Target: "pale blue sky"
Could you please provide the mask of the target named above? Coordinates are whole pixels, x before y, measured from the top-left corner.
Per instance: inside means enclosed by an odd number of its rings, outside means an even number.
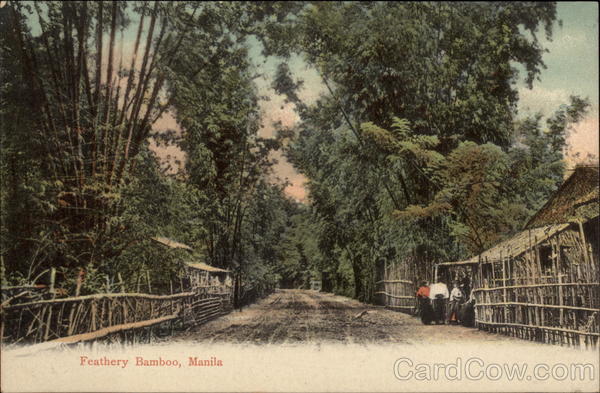
[[[541,41],[549,51],[543,58],[548,68],[540,74],[541,81],[535,83],[533,91],[537,94],[528,94],[523,92],[525,84],[521,84],[522,97],[523,101],[521,107],[529,106],[533,109],[540,109],[546,111],[554,107],[570,95],[574,94],[589,98],[595,110],[597,111],[599,99],[598,90],[599,81],[598,76],[599,58],[598,43],[598,4],[594,2],[564,2],[557,5],[559,19],[563,22],[562,28],[555,24],[552,41],[548,43],[543,36]]]
[[[519,87],[520,99],[519,109],[521,116],[539,111],[549,116],[560,105],[566,103],[570,94],[589,98],[591,105],[589,114],[569,132],[567,141],[569,145],[565,155],[568,167],[573,167],[576,163],[593,161],[597,163],[599,154],[599,53],[598,4],[594,2],[559,2],[557,7],[558,17],[562,22],[562,27],[555,26],[552,42],[542,40],[543,45],[550,51],[542,57],[547,66],[540,76],[541,81],[535,83],[532,90],[527,89],[522,82]]]

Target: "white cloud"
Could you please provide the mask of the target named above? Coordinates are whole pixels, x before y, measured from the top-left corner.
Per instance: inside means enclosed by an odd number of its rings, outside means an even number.
[[[550,115],[556,111],[561,104],[568,104],[570,94],[567,90],[561,89],[550,89],[538,86],[534,86],[533,89],[522,87],[518,89],[519,97],[519,111],[523,114],[533,114],[539,112],[545,115]]]
[[[546,41],[546,44],[551,51],[569,50],[573,50],[574,47],[581,46],[585,49],[589,43],[590,37],[586,35],[584,31],[572,31],[568,33],[562,31],[558,31],[555,36],[558,37],[549,42]]]
[[[599,114],[597,109],[591,112],[586,118],[574,126],[567,139],[567,150],[565,154],[565,158],[569,167],[572,167],[579,163],[590,163],[590,161],[598,162],[599,152]]]
[[[589,163],[590,159],[594,157],[597,162],[599,153],[599,117],[598,106],[593,103],[587,116],[578,123],[573,126],[568,135],[567,140],[567,148],[565,152],[565,159],[569,167],[572,167],[579,163]],[[530,89],[523,87],[519,89],[519,111],[521,116],[530,115],[540,112],[546,117],[550,116],[563,104],[568,104],[571,93],[564,89],[551,89],[537,86],[530,90]]]

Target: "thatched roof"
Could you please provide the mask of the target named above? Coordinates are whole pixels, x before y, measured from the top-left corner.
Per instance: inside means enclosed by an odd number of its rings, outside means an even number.
[[[525,227],[527,229],[553,224],[566,223],[575,220],[581,220],[585,221],[598,216],[598,202],[599,172],[598,167],[577,167],[574,172],[559,188],[551,197],[543,207],[529,220]],[[585,207],[594,204],[593,210]]]
[[[172,240],[165,237],[152,237],[151,239],[157,242],[170,248],[177,249],[184,249],[190,251],[194,251],[191,247],[181,243]]]
[[[455,262],[450,262],[440,263],[441,266],[449,266],[475,264],[480,262],[489,262],[501,260],[504,257],[517,257],[523,254],[534,246],[541,243],[570,226],[567,222],[566,224],[551,225],[525,230],[510,238],[485,251],[479,255],[474,256],[466,260]]]
[[[476,264],[480,261],[496,261],[507,256],[518,257],[534,246],[542,242],[568,227],[575,220],[581,220],[585,221],[598,216],[599,176],[598,167],[577,167],[574,172],[559,188],[546,203],[529,221],[525,226],[525,230],[476,256],[462,261],[440,263],[441,266],[450,266]]]
[[[228,273],[231,271],[223,269],[211,266],[207,264],[199,262],[197,263],[191,263],[187,262],[186,265],[194,269],[211,272],[216,273]]]

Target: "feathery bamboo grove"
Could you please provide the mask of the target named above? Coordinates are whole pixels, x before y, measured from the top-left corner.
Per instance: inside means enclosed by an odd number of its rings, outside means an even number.
[[[15,43],[15,51],[22,66],[22,77],[27,86],[29,101],[27,110],[36,115],[36,137],[44,152],[39,158],[44,173],[50,181],[57,200],[48,218],[54,226],[53,241],[66,244],[81,266],[109,256],[114,252],[109,241],[124,229],[113,225],[110,220],[121,208],[119,197],[120,189],[135,166],[135,158],[155,123],[170,105],[164,94],[166,70],[186,36],[186,26],[193,22],[195,5],[158,3],[133,5],[122,2],[100,2],[80,2],[12,3],[4,17],[10,24],[10,37]],[[130,23],[137,23],[135,43],[131,51],[124,50],[123,33]],[[28,25],[28,20],[36,20],[41,31],[34,37]],[[172,22],[175,17],[183,28]],[[132,15],[140,18],[134,22],[130,19]]]
[[[255,71],[249,59],[246,36],[269,15],[254,5],[234,3],[115,1],[75,2],[46,1],[42,2],[9,2],[0,12],[3,95],[2,122],[2,202],[7,208],[2,211],[2,258],[3,282],[22,284],[43,281],[52,267],[58,268],[58,280],[71,291],[79,291],[78,277],[85,275],[82,292],[93,293],[112,287],[120,273],[128,290],[138,291],[141,282],[152,281],[153,292],[169,293],[169,279],[173,279],[187,258],[201,258],[214,265],[236,269],[236,274],[251,277],[252,285],[263,288],[272,286],[277,276],[273,271],[280,255],[269,256],[265,250],[275,248],[282,235],[286,215],[294,213],[294,202],[287,200],[281,185],[269,180],[273,163],[270,152],[280,147],[279,139],[258,136],[261,121]],[[171,236],[192,246],[197,253],[188,257],[162,251],[148,240],[155,235]],[[259,242],[248,228],[257,226],[269,230]],[[180,151],[175,169],[166,156],[172,147]],[[267,202],[264,216],[255,210],[257,198]]]

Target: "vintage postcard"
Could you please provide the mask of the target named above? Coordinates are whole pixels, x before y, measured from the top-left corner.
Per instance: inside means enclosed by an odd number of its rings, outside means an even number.
[[[0,131],[1,392],[435,392],[560,391],[599,392],[600,346],[598,4],[591,2],[442,2],[16,1],[0,1]]]

